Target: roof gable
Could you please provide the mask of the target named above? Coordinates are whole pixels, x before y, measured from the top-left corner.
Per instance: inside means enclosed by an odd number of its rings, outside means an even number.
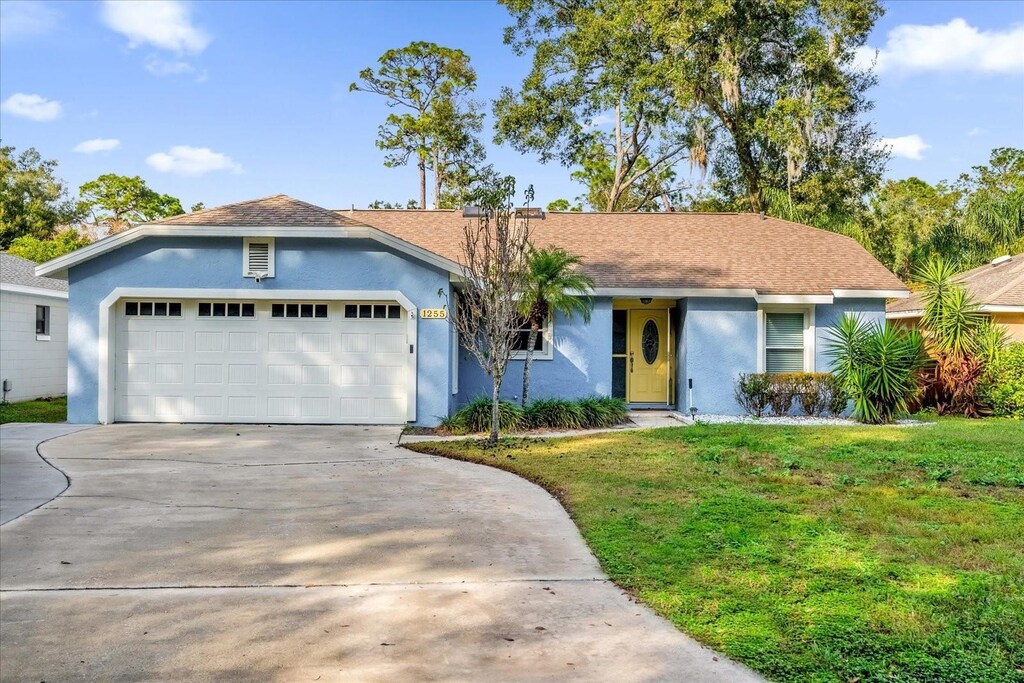
[[[1024,253],[1014,255],[1008,259],[998,260],[958,274],[952,279],[962,284],[977,303],[982,306],[1005,306],[1024,307]],[[916,292],[910,298],[890,304],[887,308],[888,313],[909,313],[923,311],[924,306],[922,296]]]
[[[343,227],[361,224],[351,219],[340,215],[336,212],[298,200],[283,194],[182,214],[146,224],[148,225],[187,226],[283,227]]]

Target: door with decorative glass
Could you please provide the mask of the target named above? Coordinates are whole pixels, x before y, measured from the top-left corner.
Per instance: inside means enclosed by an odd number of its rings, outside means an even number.
[[[634,309],[629,311],[629,350],[627,362],[628,384],[628,401],[632,403],[667,403],[669,399],[669,389],[668,378],[670,343],[669,336],[669,310],[640,310]]]

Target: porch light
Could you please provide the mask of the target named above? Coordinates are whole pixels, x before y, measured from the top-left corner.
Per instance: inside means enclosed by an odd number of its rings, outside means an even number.
[[[648,305],[652,302],[652,298],[650,297],[642,297],[644,298],[640,298],[640,302],[644,305]]]

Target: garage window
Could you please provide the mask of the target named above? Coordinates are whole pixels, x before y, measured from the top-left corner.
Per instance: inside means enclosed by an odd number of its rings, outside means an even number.
[[[218,302],[202,301],[198,303],[198,316],[202,318],[212,317],[213,318],[246,318],[250,319],[255,318],[255,306],[254,302]]]
[[[351,319],[401,319],[401,306],[393,304],[386,304],[350,303],[345,305],[344,310],[344,317]]]
[[[124,305],[124,315],[131,317],[137,316],[158,317],[181,317],[182,311],[182,306],[181,302],[156,301],[126,301]]]
[[[324,303],[288,302],[282,303],[273,303],[271,307],[271,318],[286,318],[328,319],[328,305]]]

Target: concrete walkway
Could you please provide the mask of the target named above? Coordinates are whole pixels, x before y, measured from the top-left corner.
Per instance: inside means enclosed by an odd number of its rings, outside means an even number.
[[[92,425],[80,425],[41,423],[13,423],[0,426],[0,526],[51,500],[67,488],[68,481],[64,474],[41,459],[36,450],[37,444],[47,440],[86,429]]]
[[[374,427],[173,425],[117,425],[92,429],[44,443],[42,454],[71,476],[71,488],[53,501],[0,527],[0,679],[5,681],[78,680],[465,680],[758,681],[759,677],[696,643],[608,583],[561,505],[540,488],[500,470],[395,449],[398,429]]]

